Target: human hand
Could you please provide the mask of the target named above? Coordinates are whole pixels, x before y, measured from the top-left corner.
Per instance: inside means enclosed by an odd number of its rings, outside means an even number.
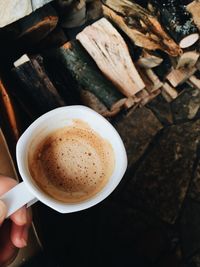
[[[31,214],[31,210],[24,207],[18,210],[18,211],[11,215],[9,220],[5,220],[7,210],[5,205],[0,199],[0,266],[6,265],[14,259],[18,251],[18,248],[22,248],[27,245],[29,228],[31,224],[32,218]],[[4,176],[0,176],[0,196],[8,191],[18,183],[15,180]]]

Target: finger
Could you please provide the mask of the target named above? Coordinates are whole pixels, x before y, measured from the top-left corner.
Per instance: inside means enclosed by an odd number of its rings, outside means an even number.
[[[12,242],[16,247],[20,248],[25,247],[28,241],[29,228],[30,228],[32,220],[32,213],[30,208],[28,209],[27,210],[27,223],[24,225],[23,226],[17,225],[13,222],[11,233],[11,238]]]
[[[17,184],[17,181],[11,178],[4,176],[0,176],[0,196],[7,192],[8,191],[12,188]]]
[[[28,226],[26,225],[20,226],[13,223],[12,225],[11,232],[11,240],[14,246],[16,246],[18,248],[22,248],[26,246],[27,245],[28,231]]]
[[[7,209],[6,206],[3,201],[0,200],[0,226],[2,224],[5,218],[7,213]]]
[[[10,218],[16,225],[21,226],[25,225],[27,222],[27,211],[26,207],[23,207],[21,208],[10,216]]]
[[[16,254],[18,251],[11,241],[10,239],[11,223],[10,221],[6,221],[2,226],[0,229],[0,266],[4,266],[5,263],[7,267],[9,263],[14,257],[15,259]]]
[[[15,186],[16,186],[17,182],[17,181],[11,178],[3,176],[0,176],[0,195],[2,195],[8,191]],[[26,209],[27,208],[23,207],[10,216],[10,218],[15,224],[20,225],[25,225],[27,222]]]

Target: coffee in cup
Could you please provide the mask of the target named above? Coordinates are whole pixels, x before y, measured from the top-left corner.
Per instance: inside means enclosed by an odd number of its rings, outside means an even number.
[[[74,203],[86,200],[92,197],[102,190],[112,175],[115,165],[115,158],[112,146],[109,141],[103,138],[96,132],[85,122],[81,120],[73,120],[71,125],[60,128],[53,131],[37,144],[33,149],[29,151],[28,160],[29,171],[33,179],[40,188],[47,194],[59,201],[67,203]]]

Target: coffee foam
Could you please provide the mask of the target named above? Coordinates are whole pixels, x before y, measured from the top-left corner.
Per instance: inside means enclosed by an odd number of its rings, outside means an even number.
[[[75,120],[73,125],[64,127],[53,132],[44,139],[29,156],[29,167],[31,175],[38,185],[48,194],[58,200],[71,203],[81,201],[90,198],[100,191],[106,184],[113,171],[115,162],[113,149],[109,142],[101,137],[95,132],[85,123],[79,120]]]

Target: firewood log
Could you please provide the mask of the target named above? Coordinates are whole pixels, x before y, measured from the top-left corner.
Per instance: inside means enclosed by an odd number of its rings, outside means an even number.
[[[18,21],[14,27],[18,27],[19,31],[19,35],[16,36],[17,39],[20,39],[21,42],[24,42],[29,44],[33,44],[37,43],[47,36],[56,26],[58,22],[58,17],[56,12],[51,5],[47,5],[37,10],[28,16]]]
[[[57,91],[48,77],[43,66],[43,64],[41,56],[32,57],[31,60],[28,56],[24,55],[24,56],[15,62],[14,65],[15,66],[12,70],[14,77],[19,84],[19,88],[17,92],[16,91],[16,96],[22,104],[29,112],[32,118],[36,118],[44,113],[57,107],[65,105],[65,103],[58,94]]]
[[[193,18],[194,22],[200,31],[200,2],[199,0],[195,0],[193,1],[189,4],[187,6],[187,11],[190,12]]]
[[[73,79],[75,89],[80,91],[85,90],[89,91],[93,94],[111,111],[120,110],[124,104],[126,99],[115,87],[110,81],[106,79],[104,75],[100,72],[95,64],[86,52],[77,41],[71,41],[73,42],[68,42],[59,48],[51,50],[45,57],[50,57],[57,62],[60,71],[66,76],[71,76]]]
[[[81,96],[82,104],[83,104],[91,108],[100,114],[105,117],[112,117],[116,115],[119,111],[118,109],[117,109],[113,111],[109,111],[107,107],[101,102],[99,100],[94,94],[89,91],[85,90],[81,90]]]
[[[162,87],[161,93],[167,102],[171,102],[173,99],[177,98],[178,94],[178,91],[177,93],[176,89],[169,85],[169,83],[165,82]]]
[[[189,51],[184,53],[178,58],[176,67],[177,69],[182,68],[187,68],[189,69],[195,66],[199,58],[200,54],[198,52],[194,51]]]
[[[154,16],[147,10],[132,1],[128,0],[103,0],[104,3],[103,8],[104,15],[112,21],[123,31],[127,34],[129,38],[133,41],[135,45],[142,47],[148,50],[154,50],[159,49],[173,56],[179,55],[182,51],[178,45],[173,41],[163,29],[155,16]]]
[[[137,65],[143,68],[153,68],[159,66],[163,61],[164,60],[160,57],[143,49],[143,51],[140,57],[137,61]]]
[[[190,86],[195,87],[195,88],[200,90],[200,79],[198,78],[194,75],[192,75],[187,81],[187,82]]]
[[[198,30],[194,23],[190,14],[186,9],[185,5],[176,0],[151,0],[150,2],[154,5],[155,5],[159,13],[161,22],[165,27],[174,39],[180,46],[182,48],[186,48],[192,46],[199,39],[199,35]]]
[[[121,36],[108,20],[102,18],[96,22],[91,25],[87,27],[81,32],[76,37],[81,43],[87,51],[93,58],[100,69],[106,77],[110,79],[125,96],[130,97],[134,95],[145,87],[145,86],[134,65],[131,59],[127,46],[125,42]]]
[[[167,75],[166,79],[170,82],[173,87],[178,87],[176,86],[183,84],[186,80],[187,82],[187,79],[195,73],[197,69],[194,67],[190,69],[186,68],[182,69],[172,69],[172,71]]]

